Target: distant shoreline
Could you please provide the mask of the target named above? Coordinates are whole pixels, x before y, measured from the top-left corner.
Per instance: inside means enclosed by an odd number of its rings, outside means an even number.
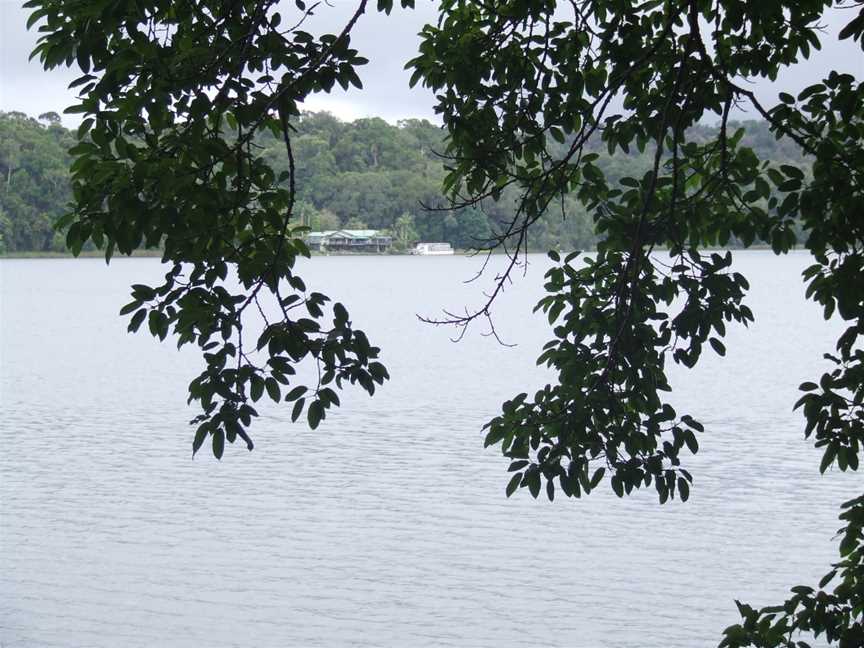
[[[27,251],[0,253],[0,259],[64,259],[87,258],[104,258],[104,251],[91,250],[81,252],[77,257],[68,252],[55,252]],[[382,253],[370,252],[336,252],[322,253],[315,251],[311,251],[312,257],[381,257],[404,256],[469,256],[473,252],[465,250],[456,250],[454,255],[416,255],[409,252],[386,252]],[[116,254],[111,259],[135,257],[161,258],[162,254],[161,250],[136,250],[132,255]],[[538,251],[538,253],[546,253]]]
[[[74,259],[78,258],[97,259],[104,259],[104,252],[97,250],[83,251],[76,257],[68,252],[22,252],[0,253],[0,260],[9,259]],[[383,257],[406,256],[437,256],[435,255],[414,255],[409,252],[365,253],[361,252],[331,253],[324,254],[312,251],[312,257]],[[700,252],[712,252],[723,251],[738,252],[771,250],[771,246],[766,244],[754,244],[747,248],[703,248]],[[131,256],[117,254],[111,259],[130,258],[161,258],[162,252],[158,250],[137,250]],[[475,255],[485,255],[486,252],[475,252],[457,249],[454,255],[439,255],[450,257],[450,256],[463,257]],[[534,250],[529,254],[541,254],[545,255],[548,251]],[[596,250],[587,249],[580,251],[584,254],[591,254]],[[792,250],[799,250],[803,249],[801,245],[796,245]],[[655,252],[666,251],[666,248],[655,248]],[[499,250],[494,250],[493,255],[504,254]],[[562,251],[558,252],[563,256],[568,253]]]
[[[69,252],[39,251],[20,251],[4,253],[0,253],[0,259],[64,259],[87,258],[99,258],[104,259],[104,251],[96,250],[91,251],[82,251],[77,257]],[[162,252],[158,250],[142,250],[133,252],[132,257],[138,257],[161,258]],[[116,254],[113,258],[122,258],[127,257],[127,255]]]

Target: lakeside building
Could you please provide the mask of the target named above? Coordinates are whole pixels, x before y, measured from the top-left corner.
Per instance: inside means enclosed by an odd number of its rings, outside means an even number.
[[[391,247],[392,237],[379,234],[378,230],[367,229],[363,230],[345,230],[332,230],[320,232],[310,232],[306,237],[306,242],[310,249],[321,252],[355,252],[378,253],[385,252]]]

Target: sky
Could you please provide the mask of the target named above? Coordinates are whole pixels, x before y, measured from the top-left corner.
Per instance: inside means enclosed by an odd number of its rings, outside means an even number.
[[[364,89],[345,92],[338,88],[332,94],[313,97],[303,107],[312,110],[326,110],[345,120],[375,116],[381,117],[392,123],[405,118],[425,118],[435,121],[432,93],[424,88],[408,88],[409,73],[403,69],[405,62],[416,55],[419,39],[417,35],[423,25],[436,19],[436,3],[431,0],[418,0],[415,10],[395,9],[389,17],[369,10],[359,21],[353,33],[353,44],[371,63],[358,71],[364,84]],[[28,57],[36,42],[37,32],[25,28],[28,11],[21,8],[21,0],[0,0],[0,111],[17,110],[33,116],[49,111],[60,112],[74,101],[74,95],[66,86],[79,74],[78,70],[58,69],[46,73],[36,60],[28,62]],[[795,94],[806,86],[819,81],[827,69],[836,69],[864,77],[864,53],[849,41],[836,41],[836,32],[854,15],[848,10],[833,10],[827,17],[827,27],[821,52],[788,70],[773,84],[761,81],[753,86],[761,99],[771,105],[780,90]],[[357,5],[356,0],[330,0],[329,6],[322,4],[313,20],[305,28],[312,33],[337,33]],[[294,14],[293,2],[284,2],[286,17]],[[64,117],[66,125],[75,125],[74,118]]]

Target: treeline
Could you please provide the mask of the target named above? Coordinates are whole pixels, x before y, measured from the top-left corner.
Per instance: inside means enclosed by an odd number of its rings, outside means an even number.
[[[54,230],[53,223],[66,212],[71,196],[68,169],[70,161],[67,151],[76,142],[74,133],[61,126],[59,114],[45,113],[35,120],[20,112],[0,113],[0,252],[37,251],[59,251],[64,249],[64,236]]]
[[[424,207],[447,207],[440,191],[445,169],[437,153],[443,150],[443,131],[426,120],[405,120],[393,125],[375,117],[346,123],[327,113],[307,113],[299,120],[293,141],[298,193],[297,213],[304,223],[315,230],[347,228],[389,230],[397,247],[406,247],[418,240],[445,241],[460,249],[469,248],[497,233],[512,216],[516,197],[505,193],[500,201],[483,205],[483,209],[428,209]],[[71,195],[68,177],[68,149],[75,143],[75,133],[63,127],[56,112],[33,118],[18,112],[0,113],[0,252],[43,252],[64,250],[64,235],[54,231],[53,222],[66,211]],[[531,228],[530,246],[538,250],[589,248],[595,243],[592,219],[572,197],[567,197]],[[743,145],[753,148],[759,157],[779,163],[802,164],[797,148],[776,140],[763,122],[747,122]],[[644,174],[651,164],[650,153],[602,155],[596,164],[612,179]],[[267,134],[256,142],[277,172],[287,168],[287,158],[283,142]],[[692,130],[691,137],[704,140],[714,136],[716,129],[702,125]]]

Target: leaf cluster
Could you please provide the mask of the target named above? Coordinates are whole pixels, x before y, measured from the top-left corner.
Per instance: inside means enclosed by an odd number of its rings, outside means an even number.
[[[351,46],[350,30],[366,9],[363,1],[340,33],[314,36],[301,27],[318,6],[296,1],[285,21],[274,0],[172,2],[165,0],[125,3],[100,0],[84,4],[57,0],[30,0],[30,25],[39,23],[40,40],[33,54],[47,68],[76,64],[84,74],[73,82],[80,101],[65,111],[83,117],[71,155],[72,208],[58,224],[66,230],[66,245],[77,255],[88,242],[103,250],[106,261],[141,247],[160,248],[169,269],[160,286],[134,285],[131,302],[120,311],[130,317],[130,332],[145,325],[160,340],[173,333],[179,345],[198,345],[206,368],[189,384],[189,400],[200,404],[193,454],[209,439],[216,458],[239,437],[252,449],[247,430],[258,413],[253,404],[266,392],[271,399],[292,401],[295,421],[304,411],[311,427],[316,428],[330,407],[340,405],[336,389],[356,383],[371,394],[389,375],[377,360],[379,351],[351,322],[344,305],[328,307],[329,297],[308,289],[297,271],[297,261],[309,255],[297,213],[296,168],[292,144],[300,103],[310,94],[361,85],[356,69],[367,61]],[[266,131],[284,145],[286,169],[275,170],[256,142]],[[295,378],[306,363],[315,379],[308,385]],[[393,3],[379,2],[381,10],[390,11]],[[248,331],[263,331],[250,341]]]

